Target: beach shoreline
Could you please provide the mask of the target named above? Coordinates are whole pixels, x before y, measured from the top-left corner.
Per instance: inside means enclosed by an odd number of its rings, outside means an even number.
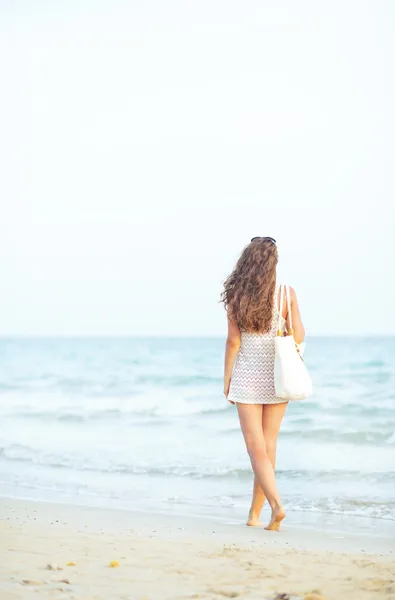
[[[42,489],[20,488],[4,485],[0,493],[0,501],[13,500],[17,502],[36,502],[51,505],[65,505],[109,511],[119,510],[138,514],[145,513],[166,517],[193,520],[208,520],[214,523],[220,523],[232,525],[244,525],[248,514],[248,505],[246,504],[244,510],[230,506],[193,506],[176,503],[156,503],[153,499],[149,502],[143,503],[135,499],[132,505],[126,500],[113,497],[98,497],[94,495],[60,493],[58,490],[50,492]],[[287,515],[286,524],[287,528],[318,533],[338,534],[342,536],[357,535],[372,537],[393,539],[395,532],[395,521],[390,518],[350,515],[339,510],[335,512],[296,510],[285,505]],[[270,518],[270,508],[266,502],[261,515],[261,521],[265,524]]]
[[[54,598],[56,586],[64,590],[64,597],[86,600],[116,599],[217,598],[232,597],[270,599],[277,593],[293,594],[297,598],[305,598],[310,591],[319,590],[325,599],[369,600],[374,598],[393,599],[395,595],[395,578],[393,568],[394,543],[391,538],[359,534],[339,535],[284,525],[282,533],[267,532],[261,528],[248,528],[242,523],[227,523],[212,519],[148,513],[141,511],[115,510],[1,498],[0,502],[1,526],[0,545],[1,600],[21,600],[31,597],[32,588],[43,598]],[[48,563],[59,565],[64,570],[52,573],[45,568]],[[116,560],[120,568],[112,569],[107,565]],[[78,563],[73,567],[66,567],[69,562]]]

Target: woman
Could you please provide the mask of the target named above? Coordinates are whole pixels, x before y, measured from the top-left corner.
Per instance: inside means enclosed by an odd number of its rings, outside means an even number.
[[[274,473],[278,432],[288,403],[275,397],[274,366],[275,355],[274,340],[278,329],[285,333],[289,310],[291,312],[295,342],[302,343],[305,334],[295,292],[291,287],[291,307],[287,306],[286,296],[280,316],[280,288],[276,280],[276,269],[278,261],[278,253],[275,239],[268,237],[255,237],[243,251],[232,273],[225,282],[222,297],[228,316],[228,332],[225,356],[224,393],[229,402],[236,404],[242,431],[255,476],[252,502],[247,525],[253,526],[258,525],[261,510],[266,497],[272,509],[271,520],[265,529],[278,531],[285,514],[278,492]]]

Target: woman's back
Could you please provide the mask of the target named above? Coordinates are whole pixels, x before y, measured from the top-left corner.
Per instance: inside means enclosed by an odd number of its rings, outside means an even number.
[[[276,285],[273,304],[271,326],[268,332],[260,333],[241,331],[240,340],[240,348],[234,365],[228,399],[229,401],[249,404],[265,404],[280,403],[284,401],[275,397],[274,383],[275,339],[278,329],[284,330],[285,322],[283,315],[279,316],[279,286]]]

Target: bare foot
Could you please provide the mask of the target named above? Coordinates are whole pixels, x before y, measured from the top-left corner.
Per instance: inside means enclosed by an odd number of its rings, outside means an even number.
[[[278,507],[272,511],[271,521],[270,522],[265,528],[266,530],[275,531],[279,531],[281,522],[285,517],[287,515],[282,507]]]
[[[263,526],[263,524],[259,519],[259,512],[258,514],[253,512],[250,510],[249,512],[248,519],[246,523],[246,525],[252,527]]]

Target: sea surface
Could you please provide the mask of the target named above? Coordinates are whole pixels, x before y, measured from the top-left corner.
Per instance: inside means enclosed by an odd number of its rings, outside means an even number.
[[[0,494],[4,496],[120,508],[210,516],[230,521],[244,519],[248,511],[252,482],[252,474],[239,427],[236,410],[222,396],[223,339],[198,338],[184,339],[165,338],[4,339],[0,340]],[[289,404],[279,439],[277,471],[279,489],[292,523],[332,526],[350,523],[361,530],[395,533],[395,338],[312,338],[308,340],[305,359],[314,381],[314,394],[310,400]]]

